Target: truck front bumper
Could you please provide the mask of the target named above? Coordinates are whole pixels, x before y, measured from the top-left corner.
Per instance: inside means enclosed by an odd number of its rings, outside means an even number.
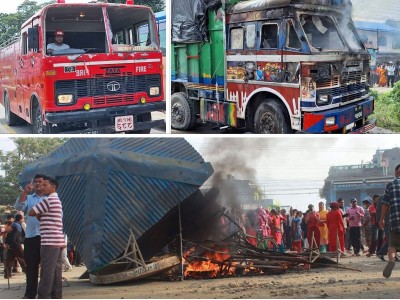
[[[373,113],[374,107],[374,98],[370,95],[366,100],[326,111],[314,112],[305,112],[303,120],[303,132],[310,133],[347,132],[351,132],[355,131],[360,132],[365,132],[375,127],[366,121],[367,117]]]
[[[137,116],[146,113],[157,111],[165,111],[166,107],[165,101],[158,102],[155,102],[142,104],[95,109],[78,111],[58,112],[49,112],[45,114],[45,119],[48,123],[55,124],[89,123],[93,123],[98,122],[100,125],[105,123],[109,125],[92,127],[84,130],[73,131],[77,133],[81,132],[83,133],[87,132],[89,133],[93,132],[98,133],[109,133],[113,131],[113,124],[115,117],[132,115]],[[165,126],[165,120],[156,120],[152,121],[135,122],[135,131],[140,130],[144,130],[154,128],[154,127]]]

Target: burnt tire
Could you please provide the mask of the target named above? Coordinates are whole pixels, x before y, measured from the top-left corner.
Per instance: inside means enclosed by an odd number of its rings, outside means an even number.
[[[183,131],[189,130],[195,127],[196,121],[193,106],[193,101],[187,98],[186,94],[181,92],[177,92],[179,93],[174,93],[171,97],[171,128],[179,130],[185,130]]]
[[[5,114],[5,118],[6,124],[10,126],[14,126],[18,124],[19,117],[11,111],[10,102],[8,94],[5,94],[4,99]]]
[[[254,133],[261,134],[286,134],[291,132],[290,127],[283,111],[283,107],[274,100],[270,99],[260,103],[255,112],[253,125],[254,127]]]
[[[137,122],[145,122],[150,121],[152,120],[151,113],[149,112],[147,113],[141,114],[137,116]],[[151,129],[143,129],[145,130],[133,131],[133,133],[144,134],[149,134],[151,131]]]

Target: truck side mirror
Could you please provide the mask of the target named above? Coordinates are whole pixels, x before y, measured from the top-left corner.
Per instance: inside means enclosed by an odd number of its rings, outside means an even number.
[[[36,27],[31,27],[33,28],[28,28],[28,49],[32,49],[37,50],[39,49],[39,43],[38,32],[38,28]]]

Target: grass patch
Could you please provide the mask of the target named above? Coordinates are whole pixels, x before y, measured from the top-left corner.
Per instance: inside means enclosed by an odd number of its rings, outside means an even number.
[[[371,92],[375,99],[375,108],[374,113],[371,118],[377,118],[377,126],[397,132],[400,132],[400,82],[397,82],[394,87],[390,92],[383,93],[379,93],[373,90]]]

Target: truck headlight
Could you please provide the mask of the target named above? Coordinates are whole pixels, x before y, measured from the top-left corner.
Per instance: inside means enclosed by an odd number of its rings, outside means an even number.
[[[150,87],[150,96],[160,95],[159,94],[159,87]]]
[[[333,126],[337,123],[336,122],[334,115],[333,117],[329,117],[325,119],[325,126]]]
[[[317,98],[317,105],[321,106],[322,105],[326,105],[331,103],[331,99],[332,99],[331,95],[323,94],[319,94]]]
[[[64,105],[68,104],[72,104],[73,102],[73,95],[71,94],[62,94],[57,96],[57,104]]]

